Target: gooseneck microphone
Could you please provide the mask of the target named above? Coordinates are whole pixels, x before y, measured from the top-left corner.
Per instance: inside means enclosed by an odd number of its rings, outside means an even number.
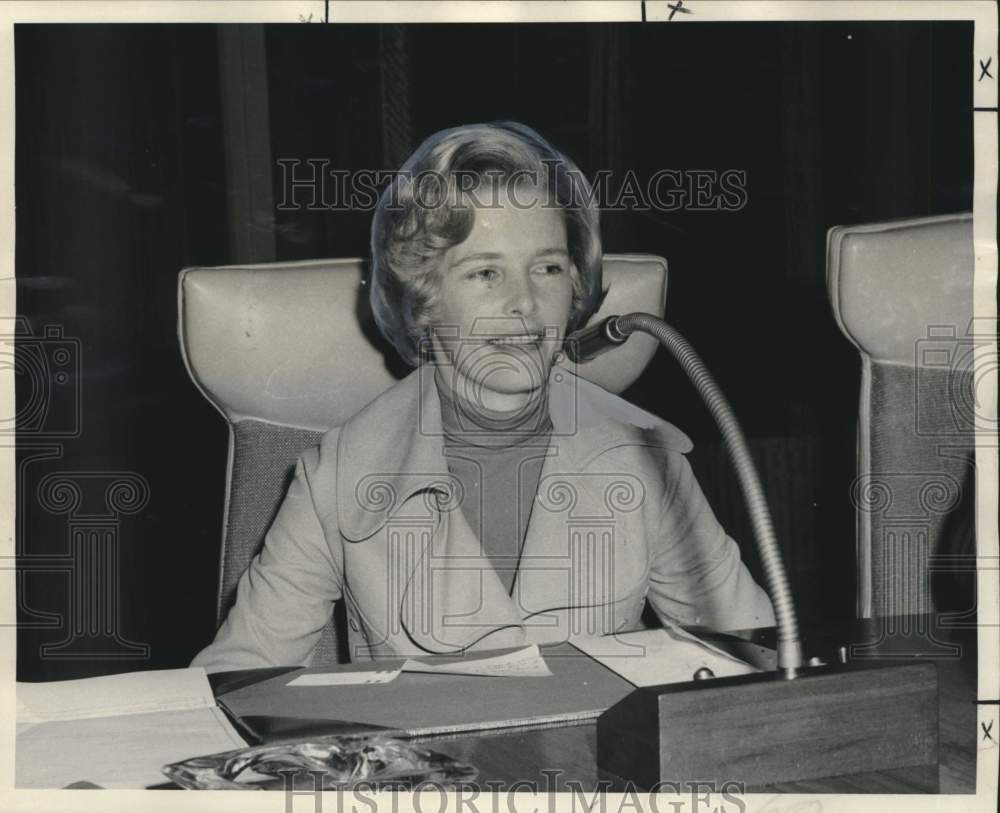
[[[622,316],[610,316],[596,324],[573,333],[566,338],[565,353],[576,363],[584,362],[625,342],[631,333],[639,331],[653,335],[673,355],[690,379],[706,404],[721,432],[730,458],[734,466],[748,511],[776,617],[778,670],[788,679],[795,678],[803,664],[803,655],[794,603],[764,492],[746,440],[738,421],[721,390],[696,352],[683,336],[663,320],[646,313],[632,313]]]
[[[565,350],[570,359],[577,363],[589,360],[627,341],[628,335],[620,332],[618,328],[619,316],[610,316],[595,324],[579,330],[566,337]]]

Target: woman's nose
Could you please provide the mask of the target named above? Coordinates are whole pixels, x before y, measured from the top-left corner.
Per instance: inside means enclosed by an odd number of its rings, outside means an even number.
[[[523,279],[516,275],[512,275],[508,280],[506,294],[507,298],[505,310],[507,314],[524,316],[531,315],[536,308],[535,294],[529,279]]]

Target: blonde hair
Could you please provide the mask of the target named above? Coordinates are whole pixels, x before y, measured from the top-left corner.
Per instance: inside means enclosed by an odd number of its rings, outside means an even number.
[[[514,121],[488,124],[474,124],[440,131],[427,138],[406,162],[378,200],[371,231],[372,270],[370,292],[371,309],[379,329],[411,366],[420,364],[420,341],[434,322],[441,281],[437,271],[443,252],[467,239],[472,229],[476,211],[466,203],[470,192],[498,182],[517,183],[528,181],[547,192],[546,204],[563,209],[569,254],[575,268],[572,307],[567,331],[582,324],[600,302],[602,277],[599,215],[589,183],[575,164],[530,128]]]

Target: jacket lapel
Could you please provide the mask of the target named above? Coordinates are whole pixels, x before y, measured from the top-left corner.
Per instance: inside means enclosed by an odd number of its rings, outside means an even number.
[[[602,634],[612,629],[616,603],[634,600],[644,584],[646,562],[627,556],[626,523],[614,503],[616,491],[631,489],[637,496],[644,487],[637,477],[615,473],[609,474],[581,467],[576,448],[580,436],[560,437],[554,435],[543,468],[513,589],[514,599],[532,640],[559,639],[581,634]]]
[[[428,652],[443,653],[469,649],[491,649],[525,644],[521,617],[487,557],[482,555],[479,540],[459,509],[443,510],[434,542],[425,545],[422,557],[414,569],[404,591],[401,615],[402,626],[410,640]]]
[[[337,463],[338,467],[337,482],[338,519],[341,535],[353,542],[365,540],[381,530],[410,498],[421,492],[434,492],[447,500],[456,487],[455,478],[450,475],[443,452],[440,405],[433,383],[433,369],[426,366],[419,368],[357,413],[342,427],[338,441]]]
[[[659,418],[566,371],[555,369],[550,382],[550,407],[554,430],[544,464],[512,594],[526,625],[528,636],[534,640],[603,633],[613,630],[616,605],[642,601],[648,566],[645,555],[639,555],[642,540],[629,541],[629,528],[642,528],[642,522],[629,522],[629,515],[639,513],[647,497],[642,479],[600,460],[601,456],[620,447],[655,446],[688,452],[692,445],[685,435]]]
[[[342,535],[351,543],[364,544],[389,524],[385,540],[406,535],[420,521],[429,532],[410,534],[412,555],[407,555],[398,578],[399,617],[404,635],[421,650],[438,653],[503,647],[588,633],[566,627],[578,621],[601,632],[610,629],[616,602],[633,601],[644,583],[646,562],[615,553],[628,542],[615,509],[633,510],[642,503],[642,483],[634,475],[603,474],[591,464],[604,451],[635,439],[634,427],[657,428],[668,445],[686,452],[691,446],[686,437],[668,424],[560,368],[554,368],[550,381],[549,405],[553,428],[511,596],[507,593],[459,508],[457,480],[448,472],[433,366],[424,365],[363,409],[343,426],[338,442],[338,518]]]

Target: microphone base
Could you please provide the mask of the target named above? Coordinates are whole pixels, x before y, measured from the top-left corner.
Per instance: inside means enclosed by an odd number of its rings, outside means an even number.
[[[603,713],[597,723],[598,766],[645,790],[671,790],[697,780],[720,787],[735,783],[747,789],[793,781],[932,765],[937,777],[939,712],[937,670],[933,662],[884,665],[850,664],[803,668],[794,681],[772,672],[640,688]]]

